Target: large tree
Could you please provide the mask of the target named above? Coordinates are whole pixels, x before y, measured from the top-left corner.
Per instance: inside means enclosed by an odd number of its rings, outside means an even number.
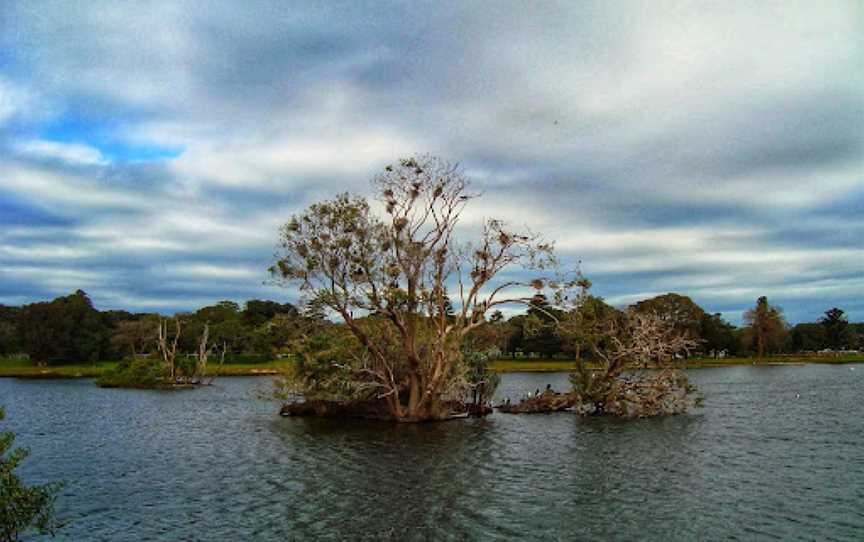
[[[853,335],[849,326],[848,320],[844,313],[841,309],[835,307],[827,310],[819,321],[824,330],[825,339],[827,347],[836,350],[841,350],[853,347]]]
[[[20,310],[18,307],[0,305],[0,355],[16,354],[21,352],[21,345],[17,325],[18,314]]]
[[[634,311],[644,314],[651,314],[661,321],[671,326],[674,331],[695,340],[700,339],[702,321],[707,316],[706,312],[689,297],[674,293],[669,293],[638,302],[632,307]]]
[[[483,324],[488,311],[507,302],[530,302],[532,296],[525,293],[529,284],[516,279],[495,283],[494,278],[511,265],[543,266],[551,262],[551,247],[530,233],[513,231],[499,220],[487,220],[477,241],[460,246],[455,239],[456,228],[467,204],[476,196],[458,165],[433,157],[424,156],[399,160],[373,179],[373,185],[385,215],[379,218],[364,198],[344,195],[313,205],[283,226],[280,237],[281,252],[271,270],[277,278],[298,285],[311,300],[338,315],[358,343],[358,355],[340,361],[347,367],[344,373],[359,385],[345,387],[352,390],[374,390],[374,398],[384,402],[391,418],[405,422],[447,418],[451,413],[452,401],[464,398],[470,391],[469,368],[462,356],[462,338]],[[447,316],[448,291],[458,307],[453,316]]]
[[[825,330],[824,325],[817,323],[801,323],[794,326],[790,333],[790,349],[795,352],[810,352],[820,350],[824,348],[826,343]]]
[[[736,339],[734,326],[723,319],[721,313],[709,314],[705,313],[701,320],[699,336],[701,337],[701,349],[710,354],[716,356],[725,351],[727,355],[735,355],[738,351],[740,342]]]
[[[58,298],[50,302],[35,303],[23,307],[18,316],[18,327],[25,352],[36,362],[51,362],[55,361],[70,362],[100,361],[109,345],[111,331],[101,313],[94,308],[91,301],[85,292],[79,290],[71,295]]]
[[[745,312],[743,316],[744,322],[747,326],[745,340],[750,348],[755,348],[758,358],[763,358],[766,352],[777,351],[781,348],[786,334],[786,324],[781,307],[769,305],[767,297],[761,295],[758,299],[755,307]]]

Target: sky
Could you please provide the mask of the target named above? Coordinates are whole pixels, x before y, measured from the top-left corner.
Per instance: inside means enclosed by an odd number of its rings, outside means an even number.
[[[192,309],[224,299],[297,301],[297,292],[266,283],[280,225],[312,203],[346,190],[370,195],[369,177],[399,157],[426,152],[459,162],[483,195],[468,208],[465,231],[492,217],[528,227],[554,242],[564,268],[580,266],[596,293],[618,307],[668,291],[684,294],[736,324],[761,294],[784,309],[789,322],[813,321],[833,305],[844,309],[853,321],[864,321],[864,9],[861,1],[701,2],[150,2],[146,3],[5,1],[0,6],[0,303],[16,305],[86,290],[98,308],[170,312]]]

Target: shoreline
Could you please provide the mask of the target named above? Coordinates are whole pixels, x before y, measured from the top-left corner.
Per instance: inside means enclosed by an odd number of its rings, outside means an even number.
[[[105,362],[94,365],[61,365],[49,367],[34,366],[18,361],[0,360],[0,378],[39,379],[68,379],[97,378],[115,366],[117,362]],[[686,369],[699,368],[715,368],[739,366],[782,366],[786,365],[799,366],[811,364],[826,364],[831,365],[857,363],[864,363],[864,354],[836,356],[782,356],[770,357],[759,360],[753,358],[699,359],[687,360],[681,367]],[[566,372],[576,369],[575,361],[564,360],[544,360],[540,359],[531,361],[503,360],[490,361],[489,370],[499,373],[522,372]],[[217,377],[248,376],[273,376],[290,367],[290,362],[277,361],[258,364],[225,364],[215,372]]]

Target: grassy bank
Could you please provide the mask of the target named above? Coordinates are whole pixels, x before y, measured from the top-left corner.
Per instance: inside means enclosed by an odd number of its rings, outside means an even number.
[[[720,359],[708,358],[695,359],[687,360],[686,366],[689,368],[710,367],[721,367],[741,365],[790,365],[813,364],[834,364],[857,363],[864,363],[864,354],[846,354],[835,356],[776,356],[766,357],[762,359],[741,357],[733,357]]]
[[[737,357],[719,359],[709,358],[696,358],[685,361],[686,368],[723,367],[745,365],[769,365],[834,364],[857,363],[864,363],[864,354],[853,354],[851,355],[829,356],[778,356],[766,357],[760,360],[755,358]],[[530,360],[497,360],[490,363],[490,369],[500,372],[539,372],[568,371],[575,368],[576,361],[558,360],[534,359]]]
[[[36,379],[87,378],[97,378],[104,372],[115,367],[118,362],[101,362],[97,364],[76,364],[41,367],[34,366],[27,360],[6,359],[0,358],[0,378],[6,377]],[[734,358],[716,359],[708,358],[687,360],[686,364],[687,368],[722,367],[745,365],[778,365],[825,364],[864,363],[864,354],[835,356],[785,356],[767,357],[761,360],[753,358]],[[569,371],[575,368],[575,361],[540,359],[530,360],[497,360],[490,363],[490,369],[497,372],[546,372]],[[276,374],[290,366],[290,362],[282,360],[251,364],[226,364],[222,366],[211,364],[209,370],[214,371],[220,376],[256,376]]]
[[[507,359],[505,360],[496,360],[489,363],[489,369],[498,372],[545,372],[568,371],[575,369],[577,362],[570,360],[550,360],[546,359],[516,360]]]
[[[34,379],[97,378],[107,371],[116,367],[117,362],[101,362],[97,364],[81,364],[59,365],[47,367],[38,367],[26,360],[20,360],[0,359],[0,378],[4,377]],[[214,372],[220,376],[253,376],[274,374],[289,366],[289,361],[272,361],[271,362],[252,364],[226,364],[220,367],[214,364],[210,365],[208,372]]]

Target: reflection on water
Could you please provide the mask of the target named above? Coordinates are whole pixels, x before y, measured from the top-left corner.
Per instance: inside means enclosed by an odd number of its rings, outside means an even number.
[[[863,539],[864,531],[864,409],[860,401],[864,371],[841,366],[707,369],[691,372],[707,397],[706,407],[693,415],[625,422],[606,419],[581,419],[569,413],[522,416],[496,414],[485,419],[416,425],[279,418],[271,405],[253,399],[253,388],[268,385],[262,378],[221,379],[213,388],[181,392],[102,390],[85,381],[0,381],[0,403],[7,406],[9,425],[34,452],[21,471],[31,481],[64,479],[67,485],[57,507],[72,524],[58,535],[59,540],[244,539],[305,538],[423,540],[431,539],[699,539],[738,538]],[[505,374],[498,397],[516,397],[551,383],[555,389],[567,389],[565,374]]]

